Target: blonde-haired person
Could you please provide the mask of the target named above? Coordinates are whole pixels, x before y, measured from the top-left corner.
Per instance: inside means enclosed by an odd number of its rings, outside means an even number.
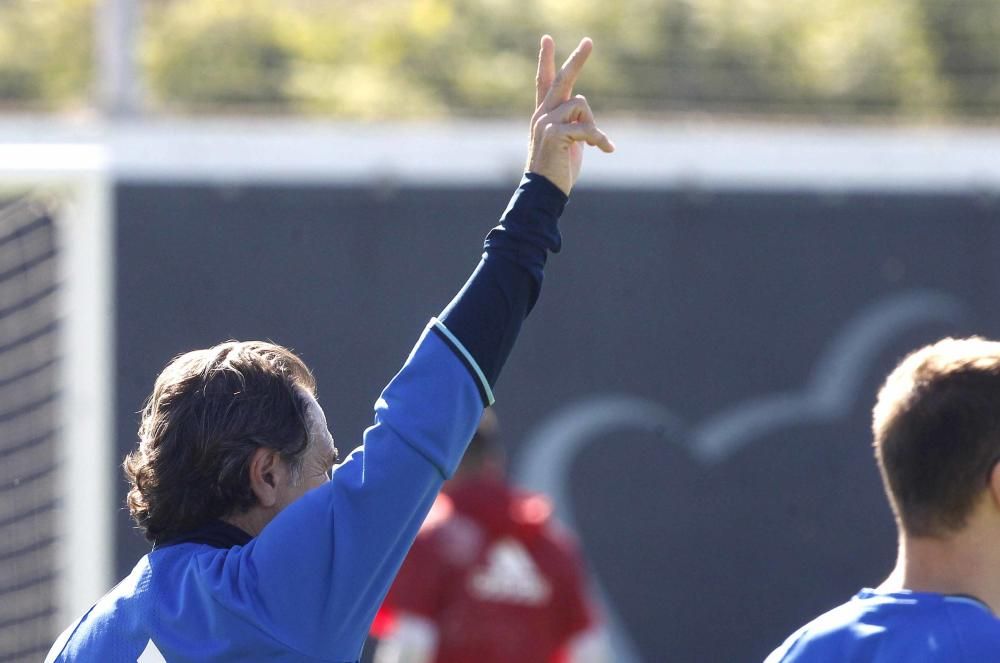
[[[879,393],[872,417],[876,459],[898,528],[898,554],[895,569],[877,589],[863,589],[854,598],[800,628],[766,659],[766,663],[986,663],[1000,660],[1000,517],[1000,343],[977,338],[947,339],[913,352],[891,373]]]

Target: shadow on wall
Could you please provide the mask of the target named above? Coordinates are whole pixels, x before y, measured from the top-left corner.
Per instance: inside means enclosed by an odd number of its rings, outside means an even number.
[[[514,468],[514,479],[524,487],[552,496],[558,518],[570,528],[578,529],[570,482],[574,460],[592,444],[629,428],[653,433],[665,442],[683,447],[697,465],[707,467],[726,462],[744,447],[796,428],[826,424],[849,416],[878,357],[905,331],[934,323],[960,323],[968,312],[961,302],[947,294],[925,291],[904,293],[880,302],[859,313],[828,341],[827,348],[818,360],[807,383],[799,391],[764,395],[711,416],[698,424],[689,424],[665,406],[643,398],[624,395],[605,395],[588,398],[560,409],[530,433]],[[621,663],[639,663],[643,660],[606,584],[598,577],[594,582],[611,631],[615,660]],[[686,536],[682,532],[673,532],[673,536]]]

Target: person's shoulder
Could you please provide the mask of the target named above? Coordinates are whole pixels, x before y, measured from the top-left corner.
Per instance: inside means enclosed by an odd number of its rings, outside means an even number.
[[[60,634],[45,659],[46,663],[75,660],[95,660],[93,651],[103,651],[108,647],[107,640],[121,630],[120,621],[134,618],[145,609],[152,571],[147,554],[139,560],[131,572],[103,596],[86,612]]]
[[[829,660],[878,662],[903,660],[912,661],[972,661],[987,660],[977,657],[984,652],[996,652],[1000,642],[1000,623],[983,604],[973,599],[909,592],[883,594],[870,590],[862,590],[851,600],[821,615],[796,631],[766,659],[765,663],[804,663]]]
[[[102,609],[112,609],[118,604],[144,594],[149,587],[152,575],[152,566],[150,562],[150,553],[139,559],[130,573],[100,599],[95,606],[94,612],[98,612]]]
[[[455,519],[455,510],[453,502],[449,496],[441,492],[435,499],[430,510],[421,525],[419,532],[419,536],[424,537],[432,536]]]
[[[886,652],[894,649],[894,643],[909,642],[912,632],[928,622],[928,605],[922,605],[919,597],[902,597],[891,594],[880,594],[864,588],[849,600],[819,615],[795,631],[766,659],[764,663],[808,663],[828,660],[877,662],[895,660],[884,656]]]
[[[855,598],[832,609],[818,616],[795,631],[776,649],[767,657],[764,663],[784,663],[826,660],[822,657],[842,649],[842,645],[837,641],[850,632],[850,626],[857,621]]]
[[[486,538],[482,528],[472,519],[458,512],[455,508],[451,498],[444,494],[439,494],[421,528],[411,549],[415,555],[427,554],[458,566],[473,563]]]
[[[954,630],[963,650],[970,653],[995,652],[1000,651],[1000,620],[990,610],[986,605],[971,597],[951,596],[944,601],[944,606],[948,613],[948,622]]]
[[[555,518],[553,504],[547,496],[537,493],[522,492],[517,495],[512,508],[512,515],[523,537],[528,540],[534,539],[547,545],[554,554],[574,559],[580,556],[580,541],[577,535]]]

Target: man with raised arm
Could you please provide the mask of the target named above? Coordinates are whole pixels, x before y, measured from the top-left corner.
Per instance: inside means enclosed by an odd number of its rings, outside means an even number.
[[[403,366],[375,404],[375,424],[364,433],[363,445],[335,467],[336,450],[308,368],[286,348],[263,342],[231,342],[179,356],[162,371],[143,411],[139,446],[125,460],[131,514],[154,545],[132,572],[61,635],[48,654],[46,662],[179,663],[190,661],[357,662],[372,619],[444,480],[451,476],[471,438],[522,323],[538,298],[547,254],[561,248],[557,222],[581,167],[583,142],[611,153],[614,145],[596,125],[587,101],[571,92],[593,45],[585,38],[557,72],[552,38],[541,41],[527,171],[499,224],[487,234],[482,260],[460,292],[437,318],[432,318]]]
[[[797,630],[764,663],[985,663],[1000,661],[1000,528],[1000,343],[975,338],[946,339],[912,353],[891,373],[879,393],[872,417],[876,458],[900,534],[896,568],[877,589],[863,589],[850,600]]]

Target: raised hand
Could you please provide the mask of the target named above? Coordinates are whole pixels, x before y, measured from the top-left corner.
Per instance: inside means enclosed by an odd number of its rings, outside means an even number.
[[[582,165],[583,143],[595,146],[608,153],[615,151],[614,145],[605,133],[598,128],[587,100],[581,95],[571,96],[576,80],[593,48],[593,42],[585,37],[557,72],[555,68],[555,47],[553,39],[546,34],[541,41],[536,79],[536,107],[532,120],[527,171],[545,176],[568,195],[577,179]]]

